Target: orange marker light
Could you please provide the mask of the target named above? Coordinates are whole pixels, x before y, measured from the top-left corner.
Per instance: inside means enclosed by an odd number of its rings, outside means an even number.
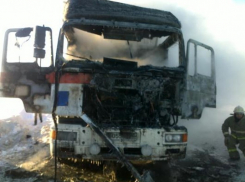
[[[182,142],[187,142],[188,138],[188,135],[187,134],[183,134],[182,137]]]
[[[56,139],[56,131],[55,130],[51,130],[50,133],[50,138],[54,140]]]

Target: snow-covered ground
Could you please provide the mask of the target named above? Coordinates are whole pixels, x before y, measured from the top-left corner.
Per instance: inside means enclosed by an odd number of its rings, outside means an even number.
[[[49,129],[53,122],[50,115],[43,115],[43,124],[38,121],[38,125],[34,125],[34,114],[28,114],[23,111],[20,114],[9,118],[0,120],[0,181],[24,181],[26,182],[39,181],[37,176],[42,174],[39,169],[44,167],[49,160],[50,166],[54,165],[49,156]],[[241,152],[241,160],[237,162],[230,162],[228,159],[228,153],[223,142],[223,136],[221,130],[221,125],[226,116],[219,115],[219,112],[224,112],[218,110],[217,111],[209,110],[204,112],[203,118],[200,120],[196,120],[190,121],[182,120],[178,123],[187,127],[189,133],[188,140],[189,140],[186,159],[179,163],[175,163],[173,168],[181,172],[181,170],[186,170],[183,173],[178,175],[185,177],[187,182],[193,173],[197,175],[209,173],[208,168],[213,168],[212,175],[214,179],[219,178],[226,176],[228,177],[233,176],[231,180],[226,181],[245,182],[245,177],[243,170],[245,167],[245,158]],[[32,171],[39,171],[41,174],[33,174]],[[51,174],[53,175],[53,167],[49,168]],[[18,170],[24,170],[25,172],[21,171],[19,175]],[[13,176],[17,176],[17,178],[12,178]],[[209,114],[213,112],[217,114]],[[216,117],[216,121],[212,120]],[[202,160],[208,160],[205,162]]]
[[[37,125],[34,125],[34,114],[28,114],[23,111],[23,112],[16,116],[11,117],[7,119],[0,120],[0,159],[1,157],[0,164],[0,181],[5,181],[8,179],[4,178],[4,170],[16,169],[21,168],[27,170],[31,170],[35,167],[42,161],[49,156],[49,145],[48,147],[49,140],[49,129],[52,122],[52,118],[48,115],[43,115],[44,122],[42,123],[39,122]],[[32,177],[29,181],[33,181]],[[13,181],[10,178],[9,181]]]
[[[233,108],[229,107],[223,107],[219,106],[216,108],[205,108],[203,112],[202,116],[200,120],[180,120],[179,125],[184,125],[188,130],[188,136],[187,159],[193,158],[193,151],[202,151],[206,153],[225,164],[232,166],[237,167],[236,171],[239,175],[234,174],[232,182],[245,182],[245,175],[244,171],[245,167],[245,157],[242,152],[238,150],[240,154],[241,160],[234,162],[229,161],[229,155],[227,149],[224,144],[224,137],[222,132],[221,127],[225,119],[233,112]],[[223,172],[229,174],[227,170]]]

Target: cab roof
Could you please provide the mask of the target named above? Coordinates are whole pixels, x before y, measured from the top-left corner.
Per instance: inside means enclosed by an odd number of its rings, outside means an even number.
[[[159,10],[155,9],[147,8],[110,1],[106,0],[69,0],[65,2],[64,13],[64,27],[69,26],[69,25],[92,33],[99,34],[107,34],[109,38],[115,38],[126,39],[128,38],[123,38],[122,34],[127,34],[134,38],[135,40],[143,38],[148,36],[157,37],[165,36],[180,32],[181,24],[177,18],[171,13],[167,11]],[[138,34],[138,38],[136,38],[130,34],[134,34]],[[125,29],[119,31],[114,28]],[[129,31],[134,28],[134,33]],[[112,28],[114,29],[112,32]]]

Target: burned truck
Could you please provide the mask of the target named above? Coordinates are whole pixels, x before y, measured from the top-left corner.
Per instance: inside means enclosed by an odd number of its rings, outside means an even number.
[[[1,72],[1,97],[20,98],[23,102],[26,112],[36,113],[35,119],[43,113],[51,113],[55,122],[50,134],[51,139],[50,146],[51,156],[57,148],[57,155],[62,158],[75,157],[97,161],[118,160],[118,155],[133,163],[138,162],[161,161],[173,158],[185,158],[187,143],[187,129],[177,124],[179,118],[186,119],[200,119],[203,111],[204,107],[216,107],[216,93],[214,52],[211,47],[191,39],[187,41],[187,49],[185,53],[185,44],[179,20],[170,12],[124,4],[105,0],[70,0],[65,3],[64,11],[63,24],[60,30],[55,57],[53,50],[53,40],[51,28],[43,26],[8,29],[5,36]],[[203,51],[204,49],[207,53],[209,75],[201,74],[197,68],[203,57],[198,53]]]

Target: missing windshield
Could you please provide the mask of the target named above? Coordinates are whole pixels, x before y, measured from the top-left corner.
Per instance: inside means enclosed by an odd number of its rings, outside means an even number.
[[[137,62],[138,66],[150,65],[154,66],[167,67],[175,67],[179,66],[179,56],[178,58],[179,47],[178,40],[173,43],[171,43],[170,47],[165,46],[165,47],[162,46],[163,42],[169,38],[167,37],[161,37],[163,38],[154,37],[144,38],[141,39],[141,41],[132,41],[128,40],[125,34],[125,40],[106,39],[104,34],[100,35],[91,33],[75,28],[73,28],[71,33],[71,29],[69,29],[69,32],[65,33],[67,39],[65,43],[63,56],[68,60],[82,60],[87,59],[102,62],[105,57],[110,58],[122,60],[131,61]],[[106,36],[109,38],[109,35]],[[132,36],[132,34],[129,35]]]

